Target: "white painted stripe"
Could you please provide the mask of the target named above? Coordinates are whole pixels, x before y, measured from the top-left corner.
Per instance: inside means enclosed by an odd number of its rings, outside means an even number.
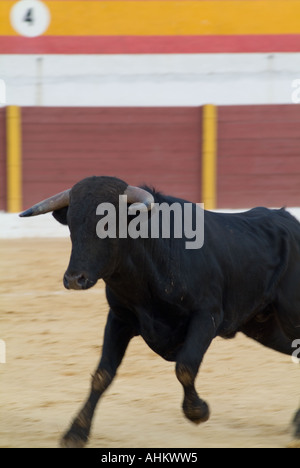
[[[89,55],[2,55],[0,63],[0,79],[5,81],[7,92],[7,104],[26,106],[36,105],[53,106],[197,106],[209,103],[220,105],[247,104],[292,104],[293,80],[300,79],[300,53],[257,54],[205,54]]]

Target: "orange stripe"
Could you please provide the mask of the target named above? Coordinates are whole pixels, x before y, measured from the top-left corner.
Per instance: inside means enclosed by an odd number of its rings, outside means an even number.
[[[141,1],[92,1],[46,1],[53,19],[45,35],[137,35],[141,36],[166,35],[203,35],[260,34],[300,34],[300,0],[245,0],[241,1],[233,0],[222,1],[218,0],[211,1],[179,0],[167,1],[163,0]]]
[[[90,35],[130,35],[146,36],[167,35],[183,36],[196,35],[219,35],[268,34],[272,35],[283,34],[300,34],[300,0],[217,0],[207,1],[184,0],[122,1],[118,0],[112,1],[74,1],[53,0],[42,2],[48,7],[51,17],[51,22],[45,35],[63,35],[70,36],[79,35],[83,36]],[[17,35],[10,23],[10,15],[11,9],[15,2],[8,0],[0,0],[0,35]]]
[[[255,36],[249,35],[233,36],[135,36],[41,36],[37,38],[26,38],[15,36],[2,36],[0,42],[0,54],[100,54],[175,53],[243,53],[300,52],[300,35],[261,35]]]

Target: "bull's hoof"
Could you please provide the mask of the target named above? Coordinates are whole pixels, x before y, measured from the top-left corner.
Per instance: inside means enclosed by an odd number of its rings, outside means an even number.
[[[184,399],[183,406],[183,410],[185,417],[195,424],[198,425],[205,422],[209,419],[210,415],[210,412],[209,407],[206,402],[202,400],[198,397],[196,402],[195,399],[193,402],[185,400]]]
[[[84,448],[88,441],[88,434],[87,434],[85,429],[78,427],[74,427],[76,428],[72,428],[61,438],[60,445],[61,448]]]

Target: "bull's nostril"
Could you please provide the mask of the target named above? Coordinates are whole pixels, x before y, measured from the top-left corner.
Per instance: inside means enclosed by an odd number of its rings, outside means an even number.
[[[75,275],[71,275],[65,274],[63,279],[64,285],[66,289],[70,289],[79,290],[84,289],[86,284],[87,280],[84,274]]]
[[[97,280],[90,279],[85,273],[75,274],[73,274],[65,273],[63,280],[63,283],[66,289],[81,290],[89,289],[90,288],[96,284]]]
[[[76,280],[77,283],[80,288],[80,289],[84,288],[84,287],[86,283],[86,279],[84,275],[82,274],[78,276]]]

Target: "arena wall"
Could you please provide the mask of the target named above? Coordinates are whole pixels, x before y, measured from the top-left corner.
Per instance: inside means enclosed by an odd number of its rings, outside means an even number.
[[[51,193],[63,190],[84,177],[91,175],[108,175],[120,177],[132,184],[150,184],[179,195],[199,201],[201,196],[201,188],[199,182],[201,167],[201,108],[37,108],[22,108],[23,170],[23,205],[28,206],[38,199],[47,197]]]
[[[79,180],[90,175],[110,175],[120,177],[132,184],[150,184],[161,190],[197,202],[205,202],[207,208],[245,208],[261,205],[273,207],[298,206],[300,197],[300,107],[296,105],[275,105],[271,106],[212,106],[215,110],[215,121],[205,126],[205,107],[119,108],[64,108],[25,107],[20,109],[20,120],[16,133],[20,127],[21,152],[20,167],[13,166],[9,168],[7,164],[9,141],[5,142],[8,108],[1,109],[0,120],[1,210],[9,210],[9,199],[15,196],[5,180],[10,175],[10,181],[21,172],[19,209],[25,208],[44,198],[71,186]],[[205,188],[202,180],[207,163],[215,166],[216,179],[210,172]],[[205,148],[215,148],[215,155],[210,152]],[[213,193],[213,203],[207,194]]]
[[[0,210],[16,211],[73,184],[79,179],[91,174],[108,174],[120,176],[134,184],[149,183],[165,191],[195,201],[204,201],[208,208],[245,208],[262,204],[270,206],[299,205],[299,164],[300,42],[300,0],[115,0],[88,0],[10,1],[2,0],[0,8]]]
[[[266,205],[271,207],[292,206],[299,206],[300,196],[300,106],[296,105],[284,105],[280,106],[219,106],[218,111],[218,176],[217,189],[218,207],[245,207]]]
[[[0,16],[3,20],[0,25],[0,33],[3,39],[0,46],[0,53],[18,53],[37,54],[46,52],[51,54],[60,53],[71,54],[75,53],[88,54],[165,53],[268,52],[273,49],[278,52],[300,52],[299,42],[300,28],[298,19],[300,14],[300,0],[183,0],[139,0],[135,1],[125,0],[94,0],[75,1],[69,0],[43,1],[44,8],[21,6],[14,7],[15,2],[2,0],[0,4]],[[22,35],[32,38],[23,43]]]
[[[292,103],[293,84],[299,79],[300,43],[300,0],[136,0],[93,0],[73,1],[67,0],[23,2],[1,0],[0,5],[0,78],[6,85],[5,105],[34,106],[134,106],[200,106],[209,102],[217,105],[288,104]],[[49,24],[43,28],[44,14],[38,5],[48,11]]]

